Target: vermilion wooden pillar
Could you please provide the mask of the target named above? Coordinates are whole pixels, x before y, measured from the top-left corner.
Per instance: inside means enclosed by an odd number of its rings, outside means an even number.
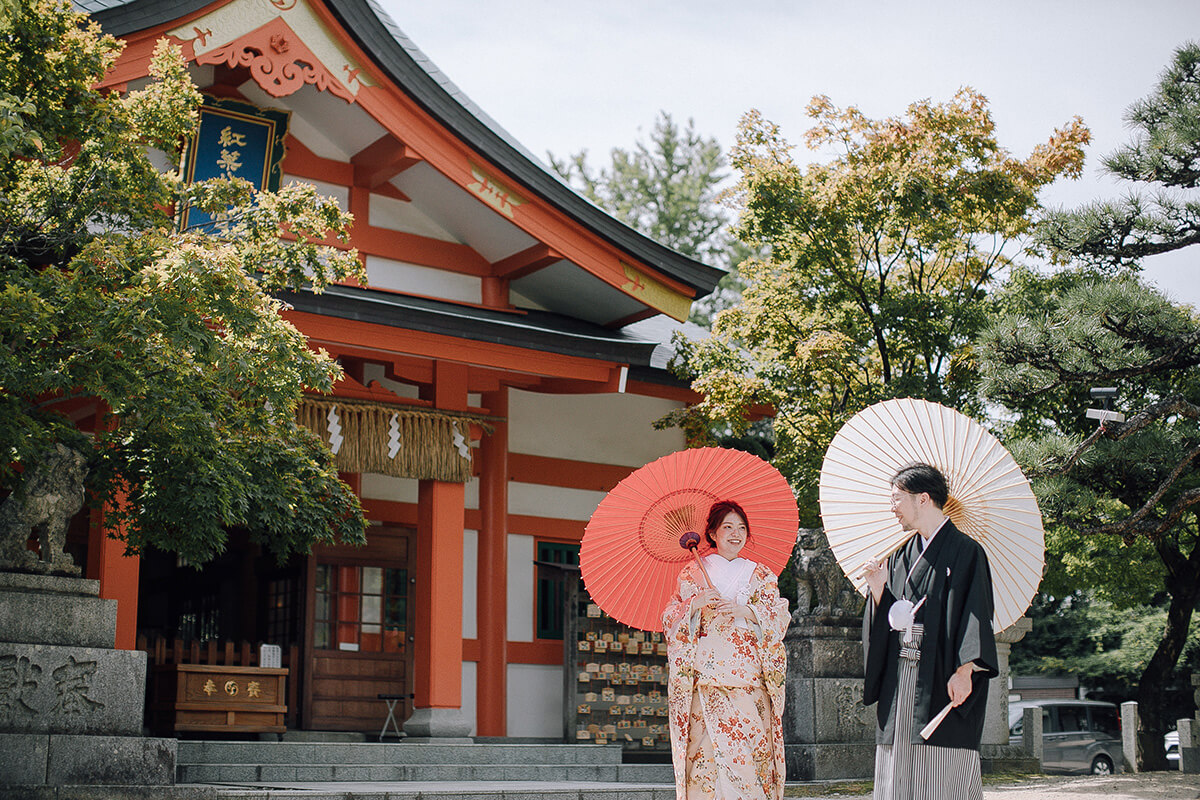
[[[507,418],[508,410],[508,391],[504,388],[483,396],[483,404],[495,419],[493,432],[483,437],[480,448],[480,500],[481,528],[478,541],[478,570],[477,625],[480,657],[477,666],[477,734],[483,736],[506,736],[507,604],[507,524],[508,444]]]
[[[106,508],[91,510],[86,565],[86,578],[100,581],[100,598],[117,600],[117,614],[115,644],[116,649],[134,650],[136,645],[140,560],[139,556],[125,556],[125,542],[105,535]],[[102,407],[95,413],[94,430],[99,431],[108,424],[105,411]],[[126,500],[124,493],[117,493],[117,506],[123,505]]]
[[[469,721],[461,731],[462,674],[464,486],[458,483],[424,480],[419,482],[416,563],[417,568],[414,653],[415,713],[404,729],[412,736],[462,736],[469,732]],[[458,363],[436,362],[432,385],[421,394],[441,410],[464,410],[467,406],[467,366]],[[455,714],[437,713],[452,708]]]
[[[140,559],[136,556],[125,556],[125,542],[104,535],[104,510],[94,510],[91,514],[91,525],[89,531],[86,578],[100,580],[100,598],[117,600],[117,616],[115,645],[117,649],[134,650],[136,645],[136,637]]]

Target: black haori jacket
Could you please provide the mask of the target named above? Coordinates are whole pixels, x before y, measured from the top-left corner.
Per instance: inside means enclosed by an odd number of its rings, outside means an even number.
[[[987,557],[984,548],[947,520],[923,555],[919,549],[917,533],[888,558],[889,580],[877,608],[869,595],[864,617],[863,638],[865,667],[864,704],[877,703],[877,744],[893,744],[901,632],[891,630],[887,612],[898,598],[907,599],[914,603],[926,598],[915,619],[925,626],[918,671],[912,732],[912,743],[955,748],[979,749],[986,707],[989,679],[998,673],[998,661],[993,629],[993,592]],[[985,669],[973,673],[970,697],[946,717],[928,741],[920,738],[919,731],[949,702],[947,684],[955,669],[972,660]]]

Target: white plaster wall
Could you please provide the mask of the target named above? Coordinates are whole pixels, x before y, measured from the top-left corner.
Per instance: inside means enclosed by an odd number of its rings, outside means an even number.
[[[553,666],[518,664],[509,664],[507,674],[507,735],[515,737],[550,737],[561,736],[563,725],[562,689],[563,679],[561,668]]]
[[[376,473],[363,473],[361,477],[361,497],[373,499],[407,503],[416,503],[418,499],[418,481],[414,479],[394,477]]]
[[[511,481],[509,485],[509,514],[529,515],[572,520],[588,520],[604,496],[605,492],[554,487]]]
[[[465,718],[471,722],[470,736],[476,735],[477,729],[477,706],[476,702],[477,694],[477,662],[465,661],[462,664],[462,674],[461,681],[462,685],[461,712]]]
[[[419,388],[414,385],[399,382],[386,377],[386,370],[383,364],[367,363],[364,367],[364,383],[368,384],[373,381],[377,381],[386,389],[401,397],[415,399],[419,397]]]
[[[297,183],[305,183],[314,185],[319,195],[331,197],[337,200],[340,208],[344,210],[349,209],[349,188],[342,185],[284,174],[282,178],[282,185],[286,186]]]
[[[165,172],[174,168],[170,158],[162,151],[154,148],[144,148],[147,157],[151,164],[160,172]]]
[[[534,637],[534,603],[535,599],[534,566],[535,545],[533,536],[516,534],[508,534],[507,637],[509,641],[533,642]]]
[[[510,395],[509,422],[510,451],[519,453],[601,463],[639,467],[664,455],[685,448],[684,434],[679,429],[655,430],[652,423],[681,405],[674,401],[629,394],[565,395],[536,393],[513,390]]]
[[[420,235],[445,241],[458,242],[451,234],[422,212],[412,203],[372,193],[369,199],[369,214],[370,224],[377,227]]]
[[[374,473],[362,473],[361,496],[366,498],[416,504],[418,501],[418,479],[400,478]],[[473,478],[464,485],[464,508],[473,510],[478,509],[479,495],[479,479]]]
[[[387,289],[455,301],[478,304],[482,299],[481,279],[475,276],[460,274],[441,269],[414,265],[369,254],[365,257],[368,281],[372,288]]]
[[[510,294],[509,292],[510,301],[515,307],[526,309],[541,310],[545,311],[550,310],[543,305],[535,302],[527,298],[514,289],[510,288]]]
[[[464,509],[479,510],[479,478],[473,477],[464,484]]]
[[[214,81],[214,74],[215,68],[211,65],[198,65],[191,61],[188,65],[188,71],[192,80],[197,86],[202,88],[210,86]],[[128,84],[128,90],[131,91],[143,87],[135,85],[135,81]]]
[[[478,532],[473,530],[465,530],[463,545],[463,627],[462,637],[466,639],[472,639],[477,638],[478,536]]]

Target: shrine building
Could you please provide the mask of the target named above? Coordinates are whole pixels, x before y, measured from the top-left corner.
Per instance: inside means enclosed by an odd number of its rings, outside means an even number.
[[[399,695],[410,732],[428,736],[556,737],[563,732],[563,573],[546,565],[575,563],[586,522],[608,489],[636,468],[687,445],[679,429],[656,430],[652,422],[698,398],[667,371],[670,334],[724,273],[654,243],[584,200],[461,93],[371,0],[74,0],[127,47],[104,85],[119,92],[144,85],[153,48],[164,37],[180,47],[205,98],[198,135],[183,158],[189,178],[235,173],[267,188],[308,181],[355,215],[351,243],[363,258],[370,285],[335,285],[321,295],[293,292],[286,316],[312,343],[337,358],[347,374],[330,396],[308,396],[300,420],[328,441],[345,480],[358,492],[370,524],[366,547],[322,546],[281,566],[234,532],[227,552],[200,571],[161,553],[125,558],[122,543],[90,533],[86,545],[86,576],[100,579],[102,596],[119,600],[118,647],[171,648],[173,642],[265,642],[282,647],[293,684],[289,728],[378,732],[386,711],[379,694]]]

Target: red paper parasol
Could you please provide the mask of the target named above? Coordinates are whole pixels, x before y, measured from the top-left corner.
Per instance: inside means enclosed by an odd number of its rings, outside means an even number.
[[[710,506],[718,500],[733,500],[742,506],[750,520],[750,537],[740,556],[767,565],[777,576],[790,556],[798,536],[798,511],[792,490],[781,474],[767,462],[746,452],[721,448],[699,448],[672,453],[635,471],[619,483],[600,503],[585,530],[580,553],[581,573],[592,600],[609,615],[627,625],[649,631],[661,630],[661,613],[677,587],[678,572],[693,555],[679,544],[681,535],[691,530],[702,535]]]

